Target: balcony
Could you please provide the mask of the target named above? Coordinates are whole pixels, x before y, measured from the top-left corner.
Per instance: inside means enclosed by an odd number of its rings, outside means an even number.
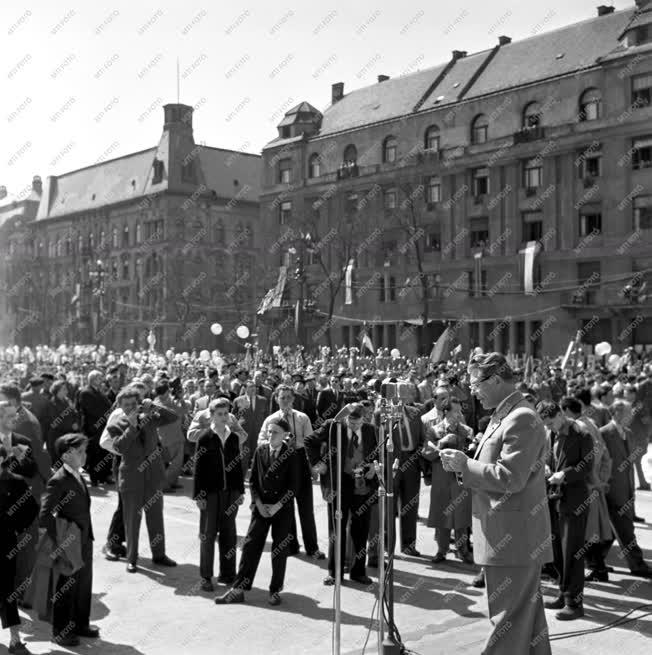
[[[514,134],[514,145],[527,143],[539,140],[545,138],[545,128],[541,127],[527,127],[520,130]]]
[[[337,179],[339,180],[346,179],[359,176],[359,169],[357,164],[353,163],[347,163],[340,166],[337,172]]]

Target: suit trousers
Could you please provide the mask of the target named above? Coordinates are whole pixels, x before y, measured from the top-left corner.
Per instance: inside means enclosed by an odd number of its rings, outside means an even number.
[[[98,482],[104,482],[111,476],[113,465],[113,454],[100,447],[99,443],[100,435],[96,435],[88,438],[87,455],[86,463],[85,467],[90,477],[92,485]]]
[[[317,538],[317,533],[314,512],[313,489],[311,470],[304,447],[295,451],[295,459],[297,487],[294,501],[297,505],[303,540],[306,553],[311,554],[319,549]],[[294,512],[292,510],[291,533],[295,539],[292,543],[291,551],[298,548],[297,528]]]
[[[435,528],[435,539],[438,549],[438,553],[447,554],[450,549],[450,544],[451,528]],[[454,529],[455,542],[458,553],[462,554],[469,553],[468,532],[468,528],[461,529]]]
[[[37,556],[38,534],[38,517],[18,538],[18,544],[20,544],[16,557],[16,566],[15,585],[19,593],[17,600],[23,599],[27,602],[31,602],[32,591],[31,587],[32,577],[36,563]]]
[[[353,552],[349,571],[351,576],[364,576],[366,568],[366,551],[369,532],[371,509],[374,502],[374,494],[354,495],[354,481],[351,476],[342,475],[342,518],[341,561],[342,569],[340,573],[342,577],[346,553],[346,528],[350,518],[350,532],[353,544]],[[335,512],[337,508],[337,496],[328,505],[329,546],[328,551],[328,571],[331,576],[335,577]]]
[[[183,467],[184,448],[185,446],[183,439],[166,444],[164,449],[166,470],[165,472],[166,486],[167,489],[172,489],[177,483]]]
[[[143,510],[145,514],[151,551],[153,560],[165,556],[165,540],[163,510],[163,497],[162,490],[158,489],[150,498],[143,498],[141,494],[128,491],[124,491],[120,495],[123,505],[123,513],[127,547],[127,561],[136,565],[138,558],[139,535]]]
[[[82,558],[84,563],[81,569],[70,576],[59,575],[56,584],[56,589],[53,596],[52,609],[52,627],[53,635],[62,637],[74,635],[77,630],[88,627],[90,620],[92,589],[93,567],[92,557],[93,553],[93,542],[89,540],[82,544]]]
[[[234,578],[236,573],[236,552],[237,540],[236,519],[238,508],[237,501],[241,494],[237,491],[230,491],[209,492],[206,497],[206,509],[200,512],[200,577],[210,579],[214,576],[214,563],[215,541],[219,534],[218,542],[220,562],[219,575],[225,578]]]
[[[399,468],[395,475],[394,484],[395,512],[400,518],[400,537],[401,549],[415,546],[417,538],[417,528],[421,472],[417,452],[400,452]],[[395,541],[392,545],[392,552],[395,545]]]
[[[9,556],[4,549],[0,556],[2,559],[0,565],[0,625],[4,629],[14,626],[20,625],[20,621],[17,604],[17,595],[14,591],[19,588],[16,573],[16,557]],[[16,579],[16,584],[12,584],[14,579]]]
[[[540,587],[541,566],[537,564],[522,567],[485,565],[484,569],[488,602],[489,616],[493,629],[486,642],[481,655],[552,655],[548,634],[548,630]]]
[[[587,514],[586,510],[578,514],[551,511],[551,526],[554,563],[560,577],[560,594],[564,599],[567,606],[582,605],[584,588],[585,541]]]
[[[251,589],[264,548],[268,533],[271,527],[272,539],[271,559],[272,563],[272,576],[269,588],[270,593],[277,593],[283,589],[287,560],[293,539],[290,530],[292,514],[292,505],[283,506],[272,518],[263,517],[255,506],[252,512],[251,519],[247,534],[244,541],[237,575],[233,587],[246,590]]]
[[[126,539],[124,523],[122,494],[118,493],[118,505],[112,517],[108,531],[107,538],[107,544],[110,549],[113,549],[123,543]]]

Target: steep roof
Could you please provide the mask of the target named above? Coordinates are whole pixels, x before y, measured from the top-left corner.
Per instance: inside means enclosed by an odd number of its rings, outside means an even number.
[[[256,202],[260,194],[260,185],[262,162],[260,156],[253,154],[202,146],[199,153],[199,157],[208,188],[215,190],[218,196],[225,198],[231,198],[236,196],[241,200]],[[237,180],[238,184],[233,183]]]
[[[636,13],[635,7],[602,16],[598,16],[558,29],[538,34],[500,47],[494,55],[488,50],[458,59],[443,76],[447,63],[351,91],[324,111],[321,128],[318,137],[402,116],[455,102],[460,91],[467,87],[464,100],[567,74],[595,65],[619,47],[619,37]]]

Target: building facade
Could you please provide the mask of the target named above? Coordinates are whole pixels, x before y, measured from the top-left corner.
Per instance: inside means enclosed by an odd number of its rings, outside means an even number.
[[[16,325],[24,312],[39,318],[23,329],[15,332],[18,345],[73,343],[104,343],[108,349],[148,348],[147,335],[151,329],[157,338],[156,349],[218,348],[227,351],[239,349],[234,330],[240,323],[251,324],[262,269],[257,254],[262,245],[259,221],[260,156],[215,148],[194,142],[192,123],[193,107],[180,104],[164,105],[164,125],[158,146],[54,177],[47,177],[34,220],[24,222],[3,241],[7,283],[14,291],[7,300],[9,321]],[[218,321],[223,327],[222,336],[212,336],[209,326]],[[27,274],[27,284],[15,286]]]
[[[375,85],[345,93],[342,82],[332,85],[332,104],[322,113],[305,102],[289,111],[279,126],[279,136],[264,147],[261,204],[262,225],[269,229],[266,252],[272,287],[283,263],[287,277],[282,301],[262,314],[268,332],[291,344],[297,336],[293,318],[299,300],[303,322],[300,337],[307,347],[328,342],[355,346],[361,329],[366,329],[376,346],[397,347],[404,354],[427,353],[447,323],[463,344],[536,355],[558,356],[581,329],[583,343],[611,342],[616,353],[631,345],[652,344],[652,294],[643,293],[652,267],[652,1],[621,11],[601,5],[597,17],[516,42],[502,35],[494,48],[474,54],[456,50],[448,63],[392,79],[382,74]]]

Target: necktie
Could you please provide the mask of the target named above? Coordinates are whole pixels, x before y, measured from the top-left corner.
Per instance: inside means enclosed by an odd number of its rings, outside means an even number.
[[[403,418],[404,424],[401,432],[402,436],[402,448],[405,450],[410,450],[410,442],[408,430],[409,430],[407,418],[404,413]]]

